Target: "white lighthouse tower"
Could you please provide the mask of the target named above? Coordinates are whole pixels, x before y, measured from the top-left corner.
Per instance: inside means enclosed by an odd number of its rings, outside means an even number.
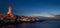
[[[16,17],[12,12],[12,6],[9,6],[8,9],[8,13],[7,11],[8,18],[12,19],[12,20],[16,19]]]
[[[12,6],[10,6],[9,5],[7,14],[12,15]]]

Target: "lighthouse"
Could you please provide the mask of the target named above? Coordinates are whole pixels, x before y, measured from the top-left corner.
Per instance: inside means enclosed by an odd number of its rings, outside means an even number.
[[[16,18],[16,14],[15,16],[12,12],[12,6],[9,6],[8,8],[7,17],[13,20],[17,19]]]
[[[9,6],[8,8],[8,12],[6,13],[10,16],[8,17],[14,17],[14,15],[12,13],[12,6]]]
[[[12,6],[9,6],[8,9],[7,15],[8,13],[8,15],[12,15]]]

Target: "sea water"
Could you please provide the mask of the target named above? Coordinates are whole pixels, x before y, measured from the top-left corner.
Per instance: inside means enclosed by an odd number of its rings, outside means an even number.
[[[13,25],[14,24],[10,25],[6,25],[0,27],[7,28],[60,28],[60,20],[53,19],[52,21],[52,19],[50,20],[51,19],[44,21],[40,22],[28,23],[24,23]]]

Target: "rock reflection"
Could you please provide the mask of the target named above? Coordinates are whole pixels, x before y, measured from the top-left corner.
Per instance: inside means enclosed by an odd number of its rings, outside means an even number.
[[[16,25],[3,25],[2,28],[16,28]]]
[[[22,23],[20,24],[19,24],[15,27],[20,28],[29,28],[30,23]]]
[[[22,23],[20,24],[15,24],[17,25],[10,24],[6,25],[8,24],[2,25],[2,27],[0,28],[29,28],[30,23]]]

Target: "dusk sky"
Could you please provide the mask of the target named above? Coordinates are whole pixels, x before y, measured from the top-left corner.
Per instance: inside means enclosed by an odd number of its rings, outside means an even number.
[[[13,14],[20,15],[35,16],[49,16],[56,15],[60,15],[60,0],[0,0],[0,13],[6,13],[9,5],[12,5],[13,10],[12,8],[12,10]]]

